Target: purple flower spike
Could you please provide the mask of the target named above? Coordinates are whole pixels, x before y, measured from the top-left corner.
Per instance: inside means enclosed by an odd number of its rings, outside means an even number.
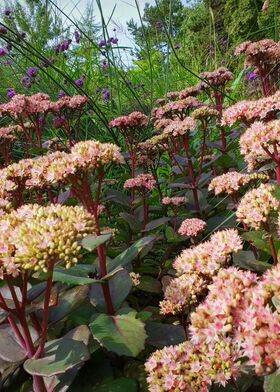
[[[83,87],[84,83],[84,80],[83,79],[79,79],[75,81],[75,84],[79,87]]]
[[[38,68],[34,67],[29,67],[27,71],[28,76],[32,78],[35,78],[37,75],[39,71]]]
[[[101,49],[102,48],[106,46],[106,42],[103,38],[99,43],[98,45]]]
[[[7,88],[7,97],[12,98],[15,94],[16,96],[16,93],[14,89],[15,88]]]
[[[6,8],[4,11],[4,15],[6,16],[10,16],[12,11],[10,10],[12,9]]]
[[[162,22],[161,21],[157,21],[156,23],[156,27],[159,29],[162,28]]]
[[[76,43],[78,44],[80,41],[80,35],[78,31],[75,31],[74,35]]]
[[[67,95],[66,94],[64,91],[60,90],[58,94],[58,98],[61,98]]]
[[[107,89],[103,89],[102,94],[105,101],[108,101],[110,98],[110,91]]]
[[[0,34],[7,34],[7,29],[2,26],[0,26]]]
[[[0,48],[0,57],[2,57],[8,54],[9,53],[7,48]]]

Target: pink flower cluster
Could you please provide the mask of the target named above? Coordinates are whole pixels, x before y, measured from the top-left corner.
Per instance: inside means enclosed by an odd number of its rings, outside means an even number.
[[[196,98],[189,96],[189,97],[182,99],[176,101],[170,102],[165,105],[154,109],[152,115],[153,113],[153,119],[156,120],[165,118],[169,118],[173,119],[180,118],[191,110],[198,107],[205,106],[202,102],[198,101]]]
[[[4,104],[0,105],[0,116],[10,116],[14,118],[26,118],[34,115],[35,114],[45,114],[48,112],[59,112],[64,109],[75,109],[80,108],[85,105],[88,101],[87,97],[76,95],[78,96],[70,97],[66,96],[61,98],[56,102],[52,102],[47,94],[38,93],[31,96],[27,96],[20,94],[14,95],[9,102]]]
[[[199,272],[206,276],[212,277],[222,266],[226,264],[228,260],[227,256],[238,251],[238,250],[242,249],[242,240],[235,229],[227,229],[213,234],[210,238],[210,240],[200,244],[196,247],[185,249],[175,260],[173,265],[178,274],[190,273],[195,272]]]
[[[116,145],[108,143],[102,143],[97,141],[89,140],[90,141],[80,142],[73,146],[70,153],[62,152],[59,151],[32,159],[24,159],[16,163],[10,165],[0,171],[0,180],[6,185],[3,189],[7,194],[18,189],[23,190],[25,187],[30,188],[44,188],[56,183],[71,183],[74,175],[78,175],[89,170],[93,171],[110,163],[116,163],[120,164],[124,163],[124,159]]]
[[[133,178],[126,180],[124,184],[124,188],[129,189],[136,189],[140,191],[150,191],[153,189],[156,182],[152,175],[148,174],[141,174]]]
[[[221,67],[211,72],[205,72],[201,74],[201,78],[202,77],[212,86],[223,86],[229,81],[233,79],[233,75],[228,69],[224,67]]]
[[[251,66],[258,66],[262,63],[267,63],[272,62],[279,59],[280,55],[280,43],[275,42],[271,39],[264,39],[256,42],[246,41],[237,46],[235,50],[235,55],[239,56],[240,55],[246,55],[246,65]]]
[[[172,206],[179,206],[186,203],[189,200],[185,197],[165,197],[162,199],[162,203],[163,205]]]
[[[275,118],[277,112],[280,111],[280,91],[277,91],[275,94],[270,96],[253,101],[241,101],[231,106],[225,110],[222,119],[222,125],[226,125],[231,126],[238,121],[243,121],[246,125],[255,121],[256,120],[264,120],[268,119]]]
[[[185,310],[191,306],[197,305],[199,296],[202,296],[202,292],[207,292],[207,284],[204,278],[195,272],[191,274],[184,274],[180,276],[175,278],[170,282],[165,291],[164,296],[164,300],[160,302],[160,312],[163,314],[173,314],[184,313]]]
[[[190,131],[195,130],[197,126],[196,121],[191,117],[185,117],[182,121],[178,119],[174,120],[175,121],[170,122],[170,124],[165,127],[163,132],[165,135],[169,135],[175,138],[183,135]]]
[[[175,346],[164,347],[162,350],[158,350],[152,354],[145,364],[145,368],[148,373],[147,379],[149,386],[149,391],[154,392],[207,392],[210,385],[217,384],[226,385],[227,381],[232,378],[236,378],[240,373],[240,365],[235,355],[232,351],[229,338],[221,339],[217,342],[213,342],[207,346],[201,347],[195,345],[188,341]]]
[[[196,218],[192,218],[188,219],[185,219],[182,223],[178,231],[178,233],[182,236],[192,237],[196,237],[203,231],[204,231],[207,226],[206,222],[200,219]]]
[[[114,127],[119,129],[120,130],[130,129],[135,128],[141,128],[145,126],[147,126],[148,122],[149,121],[147,116],[140,112],[133,112],[126,116],[121,116],[116,118],[109,123],[109,125],[112,129]]]
[[[208,286],[209,292],[203,303],[197,307],[190,317],[191,325],[189,326],[190,340],[176,346],[165,347],[152,354],[145,365],[148,375],[149,391],[207,392],[209,387],[214,384],[225,386],[229,380],[235,379],[241,374],[242,370],[251,367],[257,375],[261,376],[272,373],[280,366],[279,350],[280,346],[280,314],[270,306],[271,299],[280,295],[280,266],[278,265],[265,273],[260,280],[256,274],[249,271],[242,271],[234,267],[226,269],[221,269],[213,279],[213,283]]]
[[[218,117],[219,116],[219,112],[218,111],[207,106],[203,106],[203,107],[196,109],[192,112],[191,116],[196,120],[204,120],[208,121],[212,118]]]
[[[218,194],[224,193],[230,195],[239,191],[240,188],[245,185],[251,180],[251,176],[248,174],[243,174],[238,172],[232,171],[234,172],[229,172],[216,177],[212,179],[208,187],[209,192],[210,191],[214,191],[215,195],[220,195]]]
[[[251,170],[259,164],[271,159],[275,160],[278,164],[278,152],[280,144],[280,120],[274,120],[267,123],[261,122],[256,122],[251,125],[244,133],[240,138],[239,142],[240,146],[240,150],[241,154],[245,156],[245,159],[248,164],[248,169]]]
[[[185,88],[184,90],[180,91],[179,98],[182,99],[192,96],[196,96],[200,94],[204,89],[205,91],[205,83],[198,83],[197,85]]]
[[[280,202],[274,197],[273,192],[276,188],[272,185],[266,184],[261,184],[258,188],[248,191],[241,200],[237,208],[236,215],[238,220],[244,223],[250,227],[258,230],[261,228],[262,224],[266,223],[270,215],[274,212],[279,210]]]

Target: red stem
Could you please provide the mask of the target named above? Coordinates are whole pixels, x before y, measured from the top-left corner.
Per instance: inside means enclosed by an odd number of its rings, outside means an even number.
[[[271,234],[270,235],[270,231],[268,223],[266,223],[268,222],[264,223],[264,227],[266,231],[269,235],[269,241],[272,253],[272,256],[274,261],[274,265],[277,265],[278,263],[277,253],[276,250],[273,238]]]
[[[48,269],[48,273],[49,275],[47,281],[47,285],[45,293],[44,304],[43,313],[42,332],[41,337],[40,344],[33,358],[36,359],[40,357],[44,349],[46,341],[47,335],[48,324],[49,306],[50,302],[52,285],[53,275],[54,261],[52,261],[49,265]]]
[[[189,173],[190,175],[192,187],[193,194],[195,206],[195,208],[198,214],[200,214],[200,209],[198,195],[197,188],[194,171],[191,157],[189,149],[189,144],[188,137],[189,136],[185,135],[183,137],[184,146],[188,162]]]

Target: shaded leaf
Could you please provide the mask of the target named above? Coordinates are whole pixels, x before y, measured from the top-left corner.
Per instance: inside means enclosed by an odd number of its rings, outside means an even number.
[[[59,374],[63,373],[77,365],[89,359],[90,355],[86,345],[83,342],[68,338],[62,338],[46,343],[45,349],[42,358],[36,359],[30,359],[26,360],[24,364],[24,368],[29,374],[34,375],[38,375],[48,377]]]
[[[112,236],[112,233],[107,233],[109,234],[104,234],[99,236],[95,236],[89,235],[83,238],[81,242],[83,248],[84,248],[89,251],[93,251],[95,249],[100,245],[104,243],[109,240]]]
[[[148,322],[146,325],[146,329],[148,337],[147,343],[157,348],[163,348],[164,346],[175,345],[181,343],[185,340],[183,327],[179,325],[167,324],[156,322]]]
[[[63,318],[70,313],[84,301],[88,294],[88,286],[79,286],[66,290],[60,293],[57,306],[49,308],[49,318],[50,322],[54,323]]]
[[[146,232],[157,228],[161,226],[169,221],[170,221],[170,217],[161,217],[163,218],[156,219],[152,221],[147,224],[144,230],[141,231]]]
[[[280,375],[278,375],[274,373],[274,374],[269,375],[264,377],[264,382],[263,389],[264,387],[264,392],[280,392]]]
[[[110,380],[97,387],[94,388],[95,392],[137,392],[138,389],[136,381],[134,379],[128,378],[122,377],[124,378],[119,378],[114,380]]]
[[[162,293],[162,289],[161,284],[158,280],[150,276],[141,275],[140,284],[136,288],[146,292],[159,294]]]
[[[144,349],[145,340],[147,336],[145,330],[144,325],[141,320],[135,318],[132,313],[125,315],[119,315],[113,316],[102,314],[94,316],[90,325],[94,338],[103,346],[108,350],[117,353],[117,354],[135,357]]]
[[[252,242],[256,248],[264,251],[270,254],[271,254],[271,249],[269,243],[267,239],[267,233],[263,231],[259,230],[261,231],[251,231],[243,233],[242,236],[245,240]]]
[[[127,270],[121,269],[110,279],[109,283],[109,287],[114,308],[116,311],[120,307],[128,295],[132,287],[132,281],[129,274]],[[106,304],[104,298],[103,290],[101,285],[92,285],[90,288],[89,295],[91,304],[100,312],[106,312],[107,308],[106,309]]]
[[[123,212],[119,214],[122,219],[128,224],[133,233],[137,233],[141,231],[142,227],[142,223],[133,215],[125,212]]]
[[[248,269],[252,271],[259,272],[263,272],[272,267],[272,265],[262,261],[258,260],[256,260],[254,255],[252,251],[240,251],[237,253],[232,255],[233,259],[233,264],[245,269]]]
[[[116,268],[120,266],[125,266],[132,262],[139,254],[140,252],[148,246],[152,244],[156,238],[155,236],[147,236],[137,241],[130,247],[123,252],[111,261],[110,265],[108,266],[110,270],[111,271]]]

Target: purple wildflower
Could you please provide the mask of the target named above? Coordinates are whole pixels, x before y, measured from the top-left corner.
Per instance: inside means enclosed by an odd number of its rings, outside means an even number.
[[[15,94],[16,96],[16,93],[14,89],[15,88],[7,88],[7,97],[12,98]]]
[[[106,88],[102,90],[102,94],[105,101],[108,101],[110,98],[110,90],[109,92],[108,88]]]
[[[27,71],[28,76],[32,78],[35,78],[37,75],[39,71],[37,67],[29,67]]]
[[[106,46],[106,40],[103,39],[101,40],[100,41],[98,44],[99,47],[102,48]]]
[[[180,49],[181,48],[180,44],[176,44],[174,47],[174,49]]]
[[[83,87],[84,83],[84,80],[83,79],[79,79],[75,81],[76,86],[81,87]]]
[[[114,37],[116,38],[113,38],[111,42],[114,44],[118,44],[118,38]]]
[[[66,94],[63,90],[60,90],[58,94],[58,98],[61,98],[67,95]]]
[[[163,28],[162,27],[162,23],[160,20],[156,22],[156,27],[159,29]]]
[[[80,42],[80,35],[78,31],[75,31],[74,34],[75,40],[77,44]]]
[[[12,12],[11,9],[7,8],[4,10],[4,15],[6,16],[10,16]]]
[[[8,49],[6,48],[0,48],[0,57],[2,57],[8,54]]]
[[[2,26],[0,26],[0,34],[7,34],[7,29]]]

